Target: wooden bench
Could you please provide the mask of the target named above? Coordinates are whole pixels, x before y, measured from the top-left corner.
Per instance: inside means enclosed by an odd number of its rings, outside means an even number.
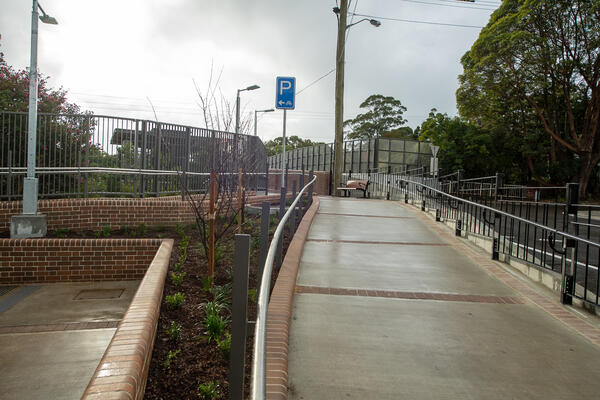
[[[370,181],[366,180],[348,180],[345,187],[339,187],[336,189],[344,192],[344,197],[349,197],[352,191],[363,191],[363,198],[367,198],[367,192]]]

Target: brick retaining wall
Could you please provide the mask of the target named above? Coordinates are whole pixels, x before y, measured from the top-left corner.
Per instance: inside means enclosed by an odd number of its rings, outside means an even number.
[[[96,281],[139,280],[143,278],[161,242],[159,239],[0,239],[0,283],[5,284]]]
[[[314,171],[314,174],[318,177],[312,192],[316,195],[322,195],[326,196],[329,195],[329,172],[321,171]],[[269,169],[269,192],[274,191],[278,194],[281,187],[281,180],[280,169]],[[288,191],[291,193],[293,182],[296,181],[297,192],[300,190],[300,178],[301,170],[288,170]],[[309,172],[305,170],[305,176],[304,181],[306,185],[309,181]]]
[[[106,226],[116,229],[126,227],[135,227],[142,223],[148,226],[173,226],[178,223],[183,224],[190,224],[195,222],[195,216],[187,201],[182,201],[180,196],[137,199],[115,199],[105,198],[40,200],[38,205],[40,213],[47,215],[48,231],[66,229],[74,231],[97,231]],[[13,201],[9,202],[0,202],[0,232],[10,232],[10,216],[22,214],[22,201]],[[266,196],[253,196],[248,198],[248,204],[259,204],[264,201],[276,202],[279,197],[279,192]]]

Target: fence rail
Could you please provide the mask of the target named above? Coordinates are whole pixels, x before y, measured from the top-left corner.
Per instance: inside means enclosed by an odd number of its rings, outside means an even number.
[[[181,191],[181,176],[191,192],[205,189],[205,178],[196,174],[208,172],[217,166],[219,170],[235,172],[240,167],[246,173],[266,173],[267,165],[266,149],[258,137],[161,122],[86,114],[78,115],[39,114],[36,153],[36,172],[39,176],[39,198],[64,197],[84,197],[100,195],[135,196],[158,196]],[[27,161],[27,141],[28,113],[0,112],[0,200],[17,200],[22,196],[23,176]],[[263,177],[260,186],[267,184]]]
[[[343,148],[343,172],[353,172],[358,173],[379,170],[424,168],[429,169],[432,155],[430,143],[411,140],[388,138],[379,138],[364,140],[352,140],[344,141]],[[286,152],[286,160],[290,169],[304,169],[318,171],[331,171],[333,167],[334,144],[330,143],[296,149]],[[269,157],[269,168],[281,168],[282,154]]]

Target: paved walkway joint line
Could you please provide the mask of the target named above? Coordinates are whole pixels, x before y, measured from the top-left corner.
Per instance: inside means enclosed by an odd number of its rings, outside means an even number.
[[[466,245],[463,241],[458,239],[441,225],[423,215],[418,214],[420,219],[434,231],[446,240],[450,242],[454,242],[453,246],[478,264],[490,274],[513,289],[517,292],[571,329],[577,332],[596,345],[600,347],[600,330],[575,315],[559,303],[557,299],[550,299],[538,293],[531,288],[524,282],[511,274],[490,259]],[[408,207],[401,203],[396,203],[404,207]]]
[[[505,296],[463,295],[465,294],[439,293],[417,292],[391,291],[383,290],[359,289],[336,288],[309,286],[304,286],[296,285],[295,293],[312,294],[339,295],[372,297],[393,298],[403,299],[447,301],[466,302],[500,304],[523,304],[523,300],[519,297]]]
[[[380,241],[369,241],[347,240],[321,239],[307,239],[306,242],[331,243],[336,243],[359,244],[366,244],[389,245],[395,245],[418,246],[452,246],[447,243],[438,243],[416,242],[402,242]]]
[[[358,217],[377,218],[398,219],[414,219],[414,217],[396,216],[373,215],[355,214],[341,213],[325,212],[319,212],[316,214],[323,215],[330,215],[341,216]]]
[[[52,324],[34,325],[4,326],[0,328],[0,334],[25,333],[50,332],[51,331],[67,331],[76,330],[93,329],[116,328],[120,321],[99,321],[95,322],[87,322],[65,323]]]

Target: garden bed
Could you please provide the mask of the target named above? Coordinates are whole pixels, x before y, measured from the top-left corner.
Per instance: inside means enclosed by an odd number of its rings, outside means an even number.
[[[234,231],[217,242],[215,278],[211,289],[207,279],[208,271],[207,261],[195,226],[160,227],[148,228],[142,225],[111,232],[108,228],[93,232],[50,231],[48,237],[80,237],[111,238],[134,237],[171,238],[175,240],[164,289],[157,331],[144,399],[229,399],[229,362],[227,354],[229,341],[231,306],[231,291],[234,245]],[[259,255],[260,217],[248,215],[243,226],[243,233],[251,234],[249,283],[248,320],[254,320],[256,315],[257,264]],[[253,340],[253,332],[249,332],[246,350],[246,369],[245,392],[249,393]],[[284,233],[284,253],[289,243],[288,233]],[[277,225],[277,219],[271,218],[271,235]],[[216,311],[210,313],[210,323],[206,321],[207,311]],[[272,288],[278,274],[274,272],[272,278]]]

